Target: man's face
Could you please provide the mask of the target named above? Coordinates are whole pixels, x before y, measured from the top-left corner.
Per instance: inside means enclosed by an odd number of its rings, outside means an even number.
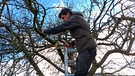
[[[69,19],[70,15],[70,13],[68,11],[66,15],[61,15],[61,20],[62,18],[63,22],[65,22]]]

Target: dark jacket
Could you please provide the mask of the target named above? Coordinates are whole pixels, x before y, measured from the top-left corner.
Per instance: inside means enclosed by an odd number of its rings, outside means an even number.
[[[56,34],[64,31],[69,30],[73,38],[75,38],[75,42],[76,40],[75,44],[78,51],[79,52],[81,52],[86,49],[91,49],[96,47],[96,44],[94,40],[91,35],[90,30],[90,28],[86,21],[84,19],[82,14],[78,12],[73,12],[71,16],[68,21],[67,21],[60,25],[52,28],[50,29],[45,30],[44,32],[47,34]]]

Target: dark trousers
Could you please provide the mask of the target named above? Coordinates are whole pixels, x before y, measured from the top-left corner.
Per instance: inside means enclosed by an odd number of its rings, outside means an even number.
[[[75,76],[87,76],[88,75],[88,71],[90,67],[92,62],[95,58],[96,54],[96,48],[92,48],[94,49],[87,49],[80,53],[79,54],[76,61],[76,71]]]

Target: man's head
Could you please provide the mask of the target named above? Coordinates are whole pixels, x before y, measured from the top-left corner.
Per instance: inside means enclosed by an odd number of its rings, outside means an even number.
[[[59,14],[59,18],[63,20],[64,22],[68,20],[72,14],[71,10],[67,8],[63,8]]]

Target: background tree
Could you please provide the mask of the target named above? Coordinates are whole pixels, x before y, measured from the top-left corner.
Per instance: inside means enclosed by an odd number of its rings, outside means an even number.
[[[44,36],[42,37],[37,36],[41,29],[45,29],[53,27],[58,25],[62,22],[58,18],[58,13],[59,13],[56,9],[60,8],[64,5],[70,8],[75,11],[79,11],[83,13],[84,17],[89,24],[91,28],[90,30],[98,45],[97,50],[98,48],[96,59],[90,70],[90,76],[97,72],[101,73],[103,75],[108,74],[117,74],[121,75],[123,69],[134,69],[133,64],[134,66],[134,58],[135,54],[133,46],[134,46],[135,34],[134,36],[135,20],[134,16],[135,10],[134,12],[135,7],[133,2],[126,0],[78,0],[65,0],[61,5],[57,6],[46,6],[52,1],[30,0],[14,0],[16,1],[8,0],[2,0],[0,3],[0,59],[0,74],[3,76],[14,76],[23,74],[23,76],[42,76],[46,75],[44,72],[49,69],[52,71],[52,75],[60,75],[60,73],[64,73],[64,67],[63,69],[64,60],[63,49],[53,47],[57,43],[63,39],[70,43],[71,39],[72,39],[68,31],[54,35],[49,35],[41,34]],[[77,55],[72,53],[71,58]],[[71,72],[74,72],[74,68],[73,68]],[[102,69],[99,72],[98,69]],[[119,56],[120,60],[117,59]]]

